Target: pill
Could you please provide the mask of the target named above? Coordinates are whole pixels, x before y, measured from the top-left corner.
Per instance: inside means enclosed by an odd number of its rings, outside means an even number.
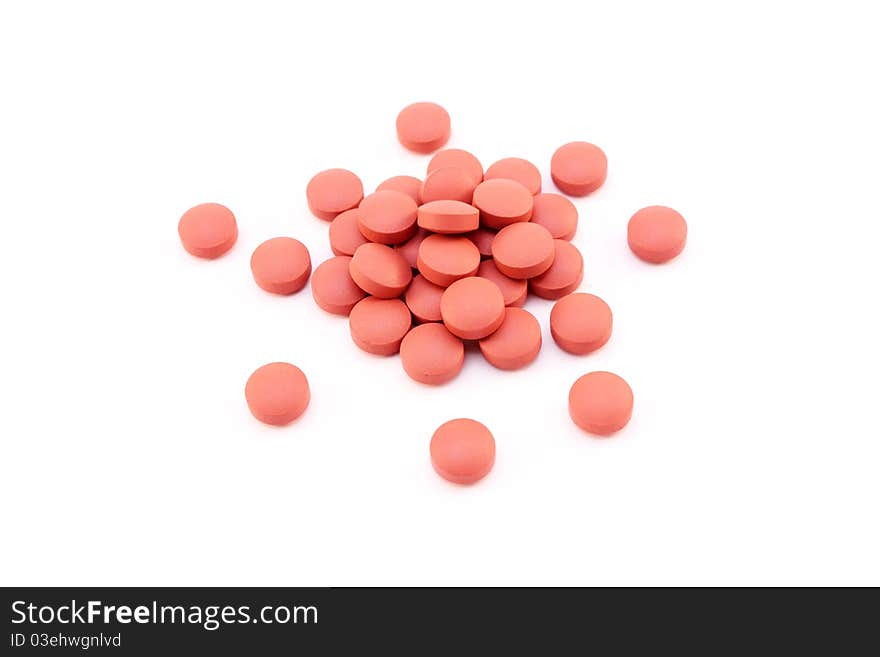
[[[331,250],[336,256],[351,256],[358,246],[369,241],[361,232],[358,225],[359,219],[359,210],[355,208],[341,213],[329,223],[329,239]]]
[[[348,265],[351,277],[360,288],[369,294],[379,298],[386,299],[398,297],[403,293],[411,281],[412,277],[412,269],[399,252],[385,245],[370,242],[359,246]]]
[[[445,109],[435,103],[427,102],[418,102],[407,106],[399,114],[396,121],[396,128],[399,141],[405,148],[418,153],[430,153],[440,148],[448,141],[450,134],[450,118]]]
[[[578,210],[569,199],[561,195],[553,193],[541,193],[534,197],[533,209],[531,221],[545,227],[555,239],[571,240],[576,232],[578,221]]]
[[[484,180],[501,178],[514,180],[527,188],[532,195],[540,193],[542,185],[541,173],[535,165],[525,159],[512,157],[499,160],[486,169],[484,176]]]
[[[283,362],[275,362],[261,366],[251,374],[246,383],[245,396],[248,407],[255,418],[267,424],[280,426],[288,424],[302,415],[310,403],[310,390],[306,376],[297,366]]]
[[[423,323],[441,321],[440,306],[440,300],[445,289],[430,282],[423,275],[419,274],[414,277],[405,294],[405,302],[417,321]]]
[[[405,259],[412,269],[417,269],[418,250],[421,243],[429,234],[427,231],[419,228],[414,236],[405,242],[394,246],[394,247]]]
[[[485,278],[495,283],[499,288],[502,294],[504,300],[505,306],[521,306],[525,303],[528,292],[528,283],[524,280],[514,279],[507,276],[500,272],[492,259],[488,259],[481,262],[476,274],[478,277]]]
[[[631,217],[628,226],[628,242],[631,249],[638,257],[645,261],[657,264],[666,262],[674,258],[681,253],[685,246],[687,235],[687,225],[683,216],[671,208],[660,206],[652,206],[641,209]]]
[[[401,342],[411,327],[411,314],[405,303],[399,299],[381,299],[373,297],[368,297],[358,302],[352,309],[349,318],[350,333],[354,343],[361,349],[374,355],[389,356],[398,352]]]
[[[604,345],[611,336],[613,319],[611,310],[601,298],[587,293],[577,293],[562,297],[556,302],[551,310],[550,321],[551,334],[557,345],[565,351],[577,355],[582,355],[592,352]]]
[[[499,229],[517,222],[526,222],[530,219],[533,208],[533,197],[527,188],[515,181],[502,178],[484,181],[477,186],[473,194],[473,205],[479,209],[482,224],[488,228]]]
[[[396,191],[404,193],[411,197],[417,203],[419,204],[422,181],[418,178],[411,176],[402,175],[389,178],[381,183],[378,187],[376,191]]]
[[[468,238],[461,236],[455,236],[435,234],[427,236],[419,247],[418,256],[418,268],[421,274],[429,281],[442,287],[447,287],[455,281],[475,274],[480,263],[480,255],[476,246]]]
[[[320,172],[309,181],[306,191],[308,206],[311,212],[317,217],[326,221],[331,221],[339,214],[347,210],[357,207],[363,198],[363,186],[358,176],[352,172],[342,168],[335,168]]]
[[[224,206],[216,203],[205,203],[193,207],[186,211],[181,217],[178,224],[179,237],[185,250],[194,256],[207,259],[218,258],[230,250],[237,240],[238,232],[236,220],[232,212]]]
[[[483,259],[491,258],[491,245],[497,231],[487,228],[481,227],[476,230],[466,234],[466,235],[477,247]]]
[[[447,234],[455,234],[464,233],[476,230],[479,226],[479,211],[473,206],[465,202],[454,200],[436,200],[421,205],[418,209],[417,222],[420,227],[433,232]]]
[[[556,185],[562,192],[574,196],[584,196],[596,190],[604,183],[607,173],[607,159],[605,153],[598,147],[588,142],[571,142],[560,147],[556,150],[551,159],[551,177]]]
[[[461,370],[464,362],[464,346],[462,341],[451,333],[442,323],[429,323],[415,327],[404,337],[400,347],[401,363],[408,376],[416,381],[431,385],[441,385],[455,378]]]
[[[343,256],[338,256],[329,259],[318,266],[313,273],[311,279],[311,289],[313,297],[317,305],[327,312],[339,315],[347,316],[355,304],[365,297],[366,293],[355,283],[350,274],[350,267],[351,257]]]
[[[584,267],[583,258],[579,250],[572,243],[557,238],[554,242],[554,259],[550,267],[542,274],[530,279],[528,284],[531,292],[544,299],[555,300],[572,293],[579,287],[583,279]]]
[[[483,167],[479,160],[472,154],[467,151],[460,149],[446,149],[436,153],[429,162],[427,168],[428,174],[437,169],[447,167],[453,167],[465,170],[469,174],[475,185],[479,184],[483,179]]]
[[[364,198],[359,205],[358,225],[361,233],[371,241],[383,244],[393,245],[403,243],[412,237],[416,231],[416,226],[418,205],[406,193],[390,190],[376,191]]]
[[[300,241],[289,237],[276,237],[262,243],[253,252],[250,262],[253,277],[258,286],[268,292],[283,295],[289,295],[299,291],[304,287],[311,273],[311,262],[308,250]]]
[[[445,325],[454,335],[467,340],[479,340],[493,333],[503,322],[505,310],[504,301],[501,291],[495,283],[487,279],[478,277],[467,277],[454,282],[446,289],[441,298],[441,316]]]
[[[512,278],[527,279],[543,274],[552,265],[555,253],[554,240],[547,229],[537,224],[529,222],[512,224],[499,231],[492,243],[493,258],[499,271]]]
[[[505,312],[504,320],[498,329],[489,336],[479,341],[480,350],[488,362],[497,368],[504,370],[513,370],[522,368],[534,361],[537,357],[542,345],[542,338],[540,326],[536,318],[526,310],[516,307],[508,307]]]
[[[452,167],[444,167],[433,171],[427,175],[420,191],[420,204],[438,200],[456,200],[471,203],[476,185],[466,171]]]
[[[579,427],[590,433],[606,436],[622,429],[630,420],[633,407],[633,392],[624,379],[613,373],[602,371],[595,371],[581,376],[571,387],[569,395],[569,412],[572,419]]]
[[[461,484],[473,484],[487,475],[494,465],[496,448],[494,438],[486,426],[472,419],[461,418],[448,421],[439,427],[432,436],[430,443],[430,454],[433,467],[440,476],[451,482]]]

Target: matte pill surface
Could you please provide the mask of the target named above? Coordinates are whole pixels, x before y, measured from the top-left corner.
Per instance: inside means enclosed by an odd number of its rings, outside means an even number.
[[[439,200],[456,200],[471,203],[476,185],[468,173],[462,169],[451,167],[443,167],[435,170],[428,174],[420,191],[420,203],[426,203]]]
[[[578,248],[566,240],[556,239],[554,243],[554,258],[550,268],[542,274],[529,280],[529,288],[536,295],[544,299],[555,300],[574,292],[579,286],[583,280],[584,266],[583,258]]]
[[[311,262],[309,253],[304,244],[290,237],[277,237],[266,241],[259,245],[252,254],[250,264],[255,283],[265,291],[282,295],[289,295],[299,291],[304,287],[311,273]]]
[[[635,213],[631,218],[628,225],[628,242],[631,249],[638,257],[645,261],[656,264],[667,262],[681,253],[685,246],[687,235],[687,225],[685,219],[676,210],[663,206],[651,206],[642,209]]]
[[[578,210],[571,201],[562,195],[551,193],[543,193],[535,196],[531,221],[545,227],[555,239],[571,240],[576,232],[578,221]]]
[[[523,158],[505,158],[494,163],[485,171],[484,180],[502,178],[515,180],[527,188],[532,195],[540,193],[542,185],[541,173],[535,165]]]
[[[514,370],[524,367],[534,361],[540,351],[542,343],[542,338],[540,326],[536,318],[526,310],[516,307],[508,307],[505,312],[504,320],[498,329],[493,333],[479,342],[480,350],[488,362],[499,369],[508,370]]]
[[[502,178],[487,180],[479,184],[474,191],[472,204],[480,210],[482,225],[496,230],[517,222],[528,222],[532,214],[533,208],[533,196],[526,187],[515,181]]]
[[[230,250],[237,240],[238,232],[236,220],[232,212],[224,206],[216,203],[205,203],[193,207],[186,211],[179,220],[178,227],[179,236],[184,249],[192,255],[202,258],[211,259],[218,258]]]
[[[425,203],[419,207],[417,222],[420,227],[437,233],[452,234],[464,233],[476,230],[479,226],[479,211],[471,205],[462,201],[450,200],[438,200]]]
[[[347,316],[355,304],[365,297],[366,293],[355,283],[350,274],[350,267],[351,257],[339,256],[329,259],[318,266],[312,275],[311,286],[312,295],[318,306],[327,312],[339,315]]]
[[[414,277],[405,294],[405,301],[416,320],[422,323],[441,321],[440,300],[445,289],[430,282],[420,274]]]
[[[419,203],[422,184],[421,180],[412,176],[401,175],[392,177],[384,181],[378,186],[376,191],[396,191],[404,193],[411,197],[417,203]]]
[[[476,274],[479,277],[485,278],[495,283],[499,288],[501,292],[506,306],[521,306],[526,302],[528,291],[528,284],[526,280],[514,279],[509,277],[500,272],[492,259],[488,259],[481,262]]]
[[[332,252],[337,255],[351,256],[358,247],[368,241],[361,232],[359,226],[359,210],[355,208],[341,213],[329,224],[329,239]]]
[[[392,355],[398,352],[402,340],[411,327],[411,314],[405,303],[399,299],[382,299],[367,297],[356,304],[352,310],[349,319],[350,333],[353,340],[358,347],[369,353],[384,356]]]
[[[307,200],[310,211],[317,217],[323,220],[331,221],[339,214],[347,210],[357,207],[363,198],[363,184],[356,174],[345,169],[336,168],[323,171],[315,175],[309,182],[306,189]]]
[[[633,393],[626,381],[617,375],[609,372],[598,371],[586,374],[575,381],[569,392],[569,412],[573,421],[584,430],[597,435],[606,436],[622,429],[630,420],[633,407]]]
[[[461,418],[449,421],[440,426],[433,435],[430,442],[430,452],[432,465],[439,475],[450,482],[461,484],[473,484],[487,475],[495,462],[495,439],[485,425],[474,420]]]
[[[492,258],[491,245],[498,231],[487,228],[481,227],[476,230],[465,235],[477,246],[482,259]]]
[[[288,424],[302,415],[310,402],[310,389],[305,375],[299,368],[291,364],[282,362],[275,362],[260,367],[251,374],[245,386],[245,395],[248,406],[255,418],[267,424],[279,426]]]
[[[388,299],[398,297],[403,293],[411,281],[412,277],[412,269],[399,252],[385,245],[373,243],[366,243],[357,249],[349,264],[349,269],[351,277],[358,286],[367,293],[379,298]]]
[[[359,228],[362,234],[370,240],[377,243],[392,245],[403,243],[412,237],[416,231],[416,226],[418,205],[406,193],[390,190],[376,191],[362,200],[359,206]]]
[[[467,277],[455,282],[447,288],[441,298],[441,314],[444,324],[455,335],[466,340],[479,340],[493,333],[503,322],[505,312],[504,299],[497,285],[491,281],[481,277]]]
[[[427,280],[442,287],[447,287],[458,279],[471,276],[477,271],[481,259],[477,248],[467,237],[434,234],[427,237],[420,245],[418,255],[418,269]]]
[[[427,174],[437,169],[447,167],[453,167],[465,170],[469,174],[475,185],[479,184],[483,179],[483,167],[479,160],[472,154],[467,151],[460,149],[445,149],[435,154],[429,162],[427,168]]]
[[[401,362],[407,375],[415,381],[432,385],[440,385],[454,379],[461,370],[464,362],[464,349],[463,342],[440,323],[429,323],[413,328],[404,338],[400,347]]]
[[[540,225],[529,222],[512,224],[501,230],[495,238],[492,245],[493,258],[500,272],[512,278],[527,279],[540,275],[549,269],[553,262],[555,254],[554,240],[547,229]]]
[[[611,336],[613,319],[611,310],[605,302],[595,295],[584,293],[576,293],[564,297],[555,303],[550,315],[551,334],[557,345],[565,351],[577,355],[582,355],[592,352],[604,345]]]
[[[402,244],[395,245],[395,250],[399,252],[405,259],[412,269],[417,269],[418,265],[418,250],[422,241],[430,234],[426,231],[419,228],[414,236]]]
[[[405,148],[418,153],[430,153],[442,147],[449,139],[451,127],[450,117],[444,108],[434,103],[428,102],[418,102],[405,107],[399,114],[396,121],[396,128],[399,141]]]
[[[605,153],[598,147],[588,142],[571,142],[560,147],[556,150],[551,159],[551,176],[555,184],[562,192],[574,196],[584,196],[596,190],[604,183],[607,173],[607,159]]]

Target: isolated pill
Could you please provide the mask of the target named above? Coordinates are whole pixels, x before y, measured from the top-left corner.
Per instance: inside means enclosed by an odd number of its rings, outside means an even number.
[[[641,209],[631,217],[628,226],[628,242],[631,249],[638,257],[645,261],[656,264],[664,263],[674,258],[681,253],[685,246],[687,235],[687,225],[683,216],[671,208],[663,206],[652,206]]]
[[[363,185],[357,175],[345,169],[337,168],[323,171],[315,175],[309,182],[306,189],[307,200],[310,211],[317,217],[326,221],[331,221],[339,214],[347,210],[357,207],[363,197]]]
[[[493,467],[495,459],[495,440],[488,428],[481,423],[471,419],[460,418],[446,422],[435,431],[430,442],[430,452],[432,465],[439,475],[450,482],[461,484],[473,484],[487,475]]]
[[[488,228],[499,229],[517,222],[529,222],[533,209],[533,197],[527,188],[515,181],[509,179],[499,178],[492,180],[487,180],[479,184],[474,191],[473,198],[473,205],[479,209],[482,224]]]
[[[419,199],[422,204],[440,200],[456,200],[470,204],[472,200],[476,184],[465,170],[452,167],[445,167],[434,170],[427,175],[420,191]]]
[[[483,179],[483,167],[479,160],[472,154],[467,151],[460,149],[446,149],[436,153],[429,162],[427,168],[428,174],[437,169],[447,167],[454,167],[464,170],[469,174],[475,185],[479,184]]]
[[[613,319],[611,310],[605,302],[597,296],[586,293],[575,293],[563,297],[556,302],[551,310],[550,321],[551,334],[557,345],[565,351],[577,355],[587,354],[603,346],[611,336]]]
[[[252,254],[250,264],[255,283],[265,291],[282,295],[289,295],[299,291],[304,287],[311,273],[311,262],[308,250],[300,241],[289,237],[277,237],[268,240],[259,245]]]
[[[483,180],[489,180],[499,178],[512,179],[526,187],[533,196],[540,193],[542,185],[541,173],[535,165],[525,159],[512,157],[499,160],[486,169]]]
[[[416,232],[416,226],[418,205],[406,193],[390,190],[376,191],[364,198],[359,205],[358,225],[361,233],[371,241],[383,244],[394,245],[402,243],[411,238]]]
[[[479,226],[479,211],[473,206],[465,202],[454,200],[435,200],[419,206],[417,222],[419,227],[436,233],[449,234],[456,234],[465,233],[476,230]]]
[[[260,367],[251,374],[245,386],[245,394],[247,405],[255,418],[267,424],[280,426],[288,424],[302,415],[310,402],[310,390],[306,376],[297,366],[283,362],[274,362]]]
[[[224,206],[216,203],[205,203],[193,207],[186,211],[181,217],[178,224],[178,231],[181,242],[186,251],[197,257],[208,259],[218,258],[230,250],[237,240],[238,232],[236,220],[232,212]]]
[[[418,102],[405,107],[399,114],[396,121],[396,128],[399,141],[405,148],[418,153],[430,153],[440,148],[449,140],[451,124],[449,115],[444,108],[434,103],[428,102]]]
[[[311,291],[316,304],[325,311],[334,314],[347,316],[355,304],[365,297],[366,293],[355,283],[350,274],[350,267],[351,257],[343,256],[336,256],[320,264],[313,273],[311,279]]]
[[[531,221],[545,227],[555,239],[571,240],[576,232],[578,221],[578,210],[569,199],[561,195],[553,193],[542,193],[535,196]]]
[[[414,277],[405,294],[405,302],[416,320],[421,323],[438,322],[442,319],[440,311],[440,300],[445,289],[430,282],[423,275],[419,274]]]
[[[386,299],[398,297],[403,293],[411,281],[412,277],[412,269],[399,252],[385,245],[374,243],[366,243],[359,247],[349,263],[349,269],[351,277],[360,288],[369,294],[379,298]]]
[[[598,147],[588,142],[571,142],[560,147],[556,150],[551,159],[551,176],[556,186],[564,193],[574,196],[584,196],[596,190],[604,183],[607,173],[607,159],[605,153]]]
[[[339,256],[351,256],[358,246],[369,241],[361,232],[358,224],[359,220],[359,210],[355,208],[341,213],[331,221],[329,228],[329,239],[332,253]]]
[[[418,250],[421,243],[430,233],[420,228],[416,231],[415,235],[405,242],[394,246],[394,249],[402,255],[412,269],[417,269],[418,265]]]
[[[451,333],[442,323],[429,323],[412,328],[403,339],[400,348],[402,366],[409,377],[416,381],[431,385],[441,385],[455,378],[461,370],[464,362],[464,346],[462,341]]]
[[[477,247],[483,259],[492,258],[491,245],[498,231],[487,228],[481,227],[476,230],[464,235],[469,238]]]
[[[477,277],[485,278],[495,283],[499,288],[502,294],[504,300],[505,306],[521,306],[526,302],[528,291],[528,284],[526,280],[515,279],[511,278],[500,272],[492,259],[488,259],[481,262],[476,274]]]
[[[511,224],[499,231],[492,244],[493,257],[498,270],[511,278],[526,279],[538,276],[548,270],[553,262],[555,253],[554,240],[547,229],[537,224],[527,222]]]
[[[422,185],[422,181],[418,178],[411,176],[402,175],[389,178],[383,182],[378,186],[376,191],[396,191],[404,193],[411,197],[416,203],[420,203],[420,194]]]
[[[553,263],[544,273],[529,280],[529,288],[532,293],[544,299],[555,300],[572,293],[579,287],[583,279],[584,267],[583,257],[578,249],[572,243],[557,238],[554,242],[554,256]]]
[[[495,283],[487,279],[478,277],[467,277],[452,283],[441,296],[441,314],[444,324],[454,335],[467,340],[479,340],[493,333],[503,322],[505,310],[504,301],[501,291]]]
[[[588,432],[603,436],[610,435],[623,428],[631,418],[633,406],[633,393],[626,381],[617,375],[609,372],[597,371],[582,375],[571,387],[569,395],[569,412],[572,419],[578,426]]]
[[[504,320],[500,326],[495,332],[479,341],[480,350],[488,362],[497,368],[504,370],[514,370],[524,367],[534,361],[540,351],[542,343],[542,338],[540,326],[536,318],[526,310],[516,307],[508,307],[505,312]]]
[[[411,327],[411,314],[405,303],[399,299],[381,299],[373,297],[367,297],[359,302],[352,308],[349,318],[350,334],[355,344],[366,352],[383,356],[393,355],[399,351],[401,342]]]
[[[477,248],[468,238],[461,236],[455,236],[435,234],[429,236],[419,245],[418,260],[418,268],[421,274],[429,281],[442,287],[447,287],[456,280],[473,275],[477,271],[481,259]]]

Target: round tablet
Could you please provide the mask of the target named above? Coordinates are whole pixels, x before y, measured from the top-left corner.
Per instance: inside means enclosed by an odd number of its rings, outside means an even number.
[[[350,274],[350,267],[351,257],[339,256],[329,259],[318,266],[312,274],[311,289],[313,297],[318,306],[327,312],[339,315],[347,316],[355,304],[365,297],[365,292],[355,283]]]
[[[483,179],[483,168],[479,160],[473,154],[461,149],[445,149],[435,154],[428,163],[427,170],[427,174],[437,169],[447,167],[453,167],[465,170],[469,174],[475,185],[479,184]]]
[[[512,157],[513,158],[505,158],[494,163],[485,171],[484,180],[501,178],[514,180],[527,188],[532,195],[536,195],[541,191],[542,183],[541,173],[535,165],[525,159]]]
[[[491,245],[498,231],[481,227],[476,230],[465,235],[476,245],[483,259],[491,258]]]
[[[373,243],[366,243],[359,247],[349,263],[349,269],[351,277],[360,288],[369,294],[382,299],[388,299],[398,297],[402,294],[412,280],[412,269],[399,252],[385,245]]]
[[[419,246],[418,257],[418,268],[421,274],[429,281],[442,287],[447,287],[456,280],[473,275],[477,270],[480,263],[480,255],[476,246],[468,238],[461,236],[452,236],[435,234],[427,237]]]
[[[583,375],[572,385],[569,395],[569,412],[573,421],[584,430],[597,435],[607,436],[623,428],[631,418],[633,406],[633,393],[626,381],[617,375],[609,372],[597,371]]]
[[[375,192],[364,198],[359,205],[359,229],[366,238],[374,242],[391,245],[403,243],[412,237],[416,231],[416,225],[418,205],[406,193],[390,190]]]
[[[576,232],[578,221],[578,210],[571,201],[562,195],[551,193],[543,193],[535,196],[531,221],[545,227],[555,239],[571,240]]]
[[[414,236],[402,244],[395,245],[394,249],[402,255],[412,269],[417,269],[418,250],[421,243],[429,234],[427,231],[419,228]]]
[[[345,169],[337,168],[323,171],[317,174],[309,181],[306,191],[308,205],[311,212],[317,217],[323,220],[331,221],[339,214],[347,210],[357,207],[363,197],[363,185],[357,175]]]
[[[607,159],[605,153],[598,147],[588,142],[571,142],[560,147],[556,150],[551,159],[551,176],[555,184],[562,192],[574,196],[584,196],[596,190],[604,183],[607,173]]]
[[[405,294],[405,302],[417,321],[424,323],[441,321],[440,306],[440,300],[445,289],[430,282],[420,274],[414,277]]]
[[[400,346],[401,361],[406,374],[415,381],[432,385],[441,385],[455,378],[461,370],[464,362],[464,343],[440,323],[428,323],[413,328],[404,338]]]
[[[302,415],[310,402],[310,389],[305,375],[297,366],[283,362],[275,362],[263,366],[254,371],[246,382],[245,395],[249,409],[255,418],[267,424],[280,426],[288,424]]]
[[[255,283],[265,291],[282,295],[289,295],[299,291],[304,287],[311,273],[311,262],[308,250],[300,241],[287,237],[277,237],[268,240],[259,245],[252,254],[250,264]]]
[[[556,239],[554,243],[554,259],[550,267],[542,274],[529,280],[529,289],[536,295],[544,299],[555,300],[572,293],[578,288],[583,279],[584,267],[583,258],[578,248],[566,240]]]
[[[334,255],[351,256],[360,245],[369,241],[361,232],[359,228],[359,211],[356,207],[339,214],[329,225],[329,238],[331,249]]]
[[[476,274],[476,276],[487,279],[495,283],[499,288],[501,292],[506,306],[521,306],[525,303],[528,292],[528,283],[524,280],[514,279],[507,276],[500,272],[492,259],[488,259],[481,262]]]
[[[399,114],[396,121],[396,128],[399,141],[405,148],[418,153],[430,153],[440,148],[448,141],[450,134],[450,118],[445,109],[435,103],[427,102],[418,102],[405,107]]]
[[[440,426],[433,435],[430,442],[430,452],[432,465],[439,475],[450,482],[461,484],[473,484],[487,475],[495,462],[495,440],[486,426],[474,420],[461,418],[449,421]]]
[[[482,224],[488,228],[499,229],[517,222],[529,222],[533,209],[533,197],[527,188],[515,181],[503,178],[491,179],[479,184],[474,191],[472,203],[480,210]]]
[[[511,278],[526,279],[540,275],[549,269],[553,262],[555,252],[554,241],[548,230],[540,225],[529,222],[512,224],[499,231],[492,244],[493,257],[496,265],[500,271]]]
[[[685,219],[676,211],[670,208],[662,206],[651,206],[642,209],[635,213],[631,218],[628,225],[628,242],[631,249],[638,257],[645,261],[657,264],[666,262],[674,258],[681,253],[685,246],[687,235],[687,225]]]
[[[492,334],[503,322],[505,312],[504,299],[497,285],[491,281],[478,277],[467,277],[455,282],[446,289],[441,298],[441,314],[444,324],[455,335],[466,340],[478,340]]]
[[[489,336],[479,341],[480,350],[488,362],[497,368],[505,370],[514,370],[524,367],[534,361],[540,351],[542,343],[542,338],[540,326],[536,318],[526,310],[515,307],[508,307],[505,312],[504,320],[499,328]]]
[[[402,340],[411,327],[411,314],[405,303],[399,299],[382,299],[367,297],[354,306],[349,317],[350,334],[355,344],[364,351],[377,355],[388,356],[398,352]]]
[[[218,258],[230,250],[237,240],[238,232],[236,220],[232,212],[224,206],[216,203],[207,203],[193,206],[183,214],[178,223],[178,231],[181,242],[186,251],[197,257],[208,259]]]
[[[479,211],[470,204],[455,200],[436,200],[424,204],[418,208],[418,225],[422,228],[438,233],[451,234],[458,234],[476,230],[479,226]]]
[[[582,355],[592,352],[604,345],[611,336],[613,319],[611,310],[605,302],[595,295],[584,293],[576,293],[563,297],[556,302],[551,310],[550,321],[551,334],[557,345],[565,351],[577,355]]]
[[[392,177],[384,181],[378,186],[376,191],[396,191],[404,193],[411,197],[417,203],[419,203],[422,184],[421,180],[412,176],[401,175]]]
[[[424,204],[432,201],[443,200],[458,200],[469,204],[472,200],[476,184],[465,170],[452,167],[438,168],[428,174],[420,191],[420,202]]]

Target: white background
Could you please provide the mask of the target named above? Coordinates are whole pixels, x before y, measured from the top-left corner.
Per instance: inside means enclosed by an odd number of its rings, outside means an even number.
[[[0,580],[4,584],[307,585],[880,584],[877,272],[880,162],[877,23],[868,3],[567,3],[545,2],[180,3],[4,2],[0,11],[0,267],[2,278],[0,457]],[[248,257],[264,238],[289,234],[308,244],[315,266],[330,255],[326,224],[309,215],[303,190],[314,172],[337,165],[356,171],[369,191],[391,174],[422,175],[428,158],[408,153],[395,141],[394,118],[403,105],[419,100],[439,101],[453,116],[452,146],[472,150],[486,166],[504,156],[524,156],[540,166],[548,192],[550,154],[568,140],[592,140],[609,154],[609,180],[599,192],[576,202],[581,218],[575,243],[586,256],[584,289],[604,297],[615,313],[614,335],[603,350],[580,359],[560,352],[548,334],[549,301],[527,303],[544,327],[544,349],[533,367],[514,373],[496,371],[471,352],[460,378],[440,389],[417,385],[404,375],[398,359],[370,357],[353,346],[345,320],[319,311],[308,290],[289,298],[264,294],[251,280]],[[429,465],[428,442],[438,424],[464,415],[488,424],[497,440],[497,466],[478,486],[456,487],[439,478]],[[599,368],[627,378],[636,396],[634,419],[619,435],[604,441],[578,431],[567,415],[567,389],[580,374]],[[309,375],[313,403],[300,421],[279,431],[249,416],[242,389],[253,368],[275,359],[296,363]],[[675,206],[689,221],[688,249],[675,262],[657,268],[636,260],[625,245],[626,220],[650,203]],[[180,247],[175,226],[184,209],[204,201],[225,203],[237,214],[241,237],[232,252],[217,261],[194,260]]]

